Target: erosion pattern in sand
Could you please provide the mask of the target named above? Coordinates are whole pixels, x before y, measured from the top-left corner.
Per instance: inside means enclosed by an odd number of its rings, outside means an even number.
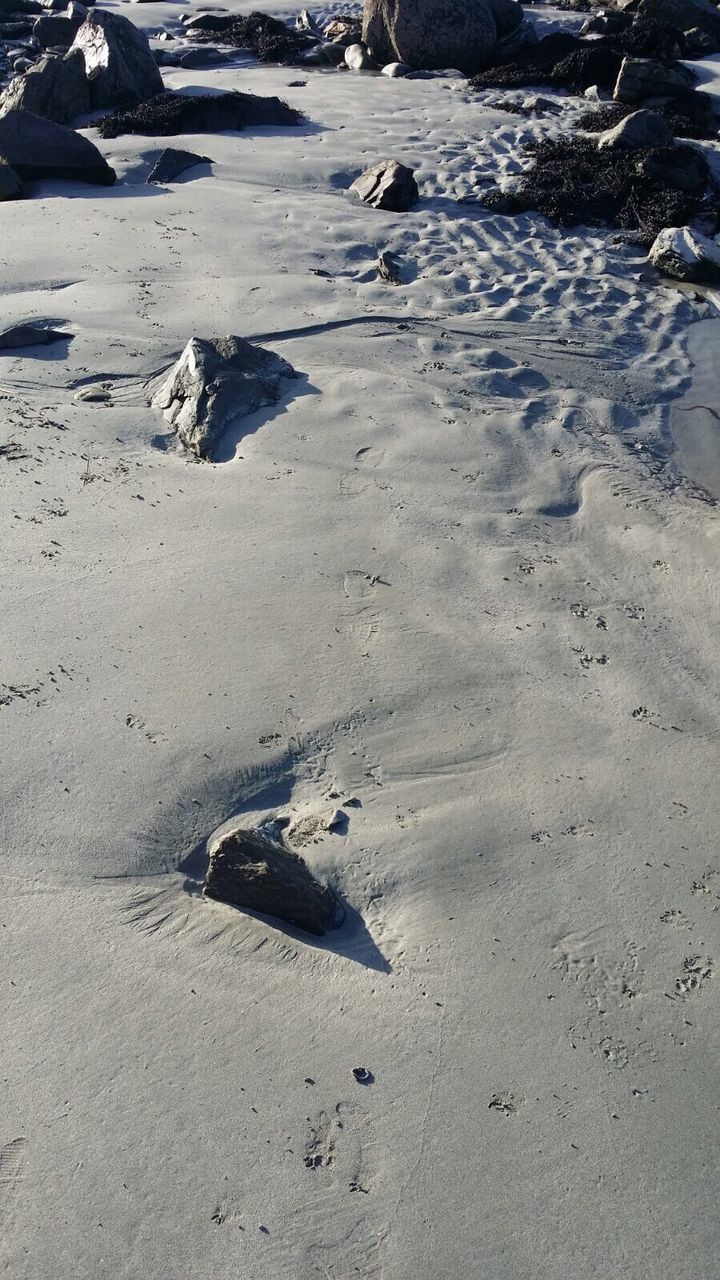
[[[66,326],[74,341],[0,360],[3,588],[0,710],[3,734],[2,975],[5,999],[0,1106],[0,1254],[14,1280],[236,1280],[626,1277],[631,1280],[710,1280],[717,1260],[718,825],[718,518],[705,493],[708,387],[693,401],[686,335],[704,308],[647,270],[641,253],[596,232],[559,233],[534,216],[506,220],[477,207],[478,182],[518,170],[521,142],[564,121],[527,122],[490,109],[461,86],[251,66],[166,74],[169,87],[277,91],[309,116],[303,129],[175,140],[212,157],[213,171],[163,190],[143,183],[163,141],[131,137],[100,145],[124,181],[110,190],[50,185],[2,211],[3,325],[37,318]],[[317,946],[192,893],[206,839],[241,811],[247,820],[278,810],[296,815],[304,855],[352,907],[345,929]],[[303,374],[284,403],[248,422],[215,466],[191,463],[147,399],[188,338],[229,333],[260,339]],[[407,217],[369,210],[346,191],[357,172],[388,155],[415,166],[423,200]],[[127,7],[149,32],[178,21],[173,5]],[[313,823],[353,796],[346,834],[318,834]],[[674,453],[670,406],[676,396],[697,426]],[[406,282],[396,289],[376,279],[376,257],[394,251]],[[369,1088],[352,1079],[358,1064],[376,1074]]]

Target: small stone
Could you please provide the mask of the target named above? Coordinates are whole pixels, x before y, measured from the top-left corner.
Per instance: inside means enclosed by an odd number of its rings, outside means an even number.
[[[386,64],[382,69],[382,74],[389,78],[404,78],[413,70],[406,64],[398,61]]]
[[[374,1075],[370,1070],[364,1067],[356,1067],[352,1069],[352,1073],[357,1083],[364,1085],[369,1085],[374,1083]]]
[[[635,150],[666,147],[673,144],[673,136],[661,114],[651,110],[639,110],[626,117],[614,127],[600,134],[598,141],[598,150]]]
[[[347,66],[352,70],[358,71],[367,70],[377,70],[377,65],[370,57],[365,46],[360,43],[356,43],[349,46],[345,49],[344,60]]]

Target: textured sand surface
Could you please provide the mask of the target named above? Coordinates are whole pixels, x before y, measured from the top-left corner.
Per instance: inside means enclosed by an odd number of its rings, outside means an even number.
[[[709,1280],[717,1274],[718,847],[718,578],[717,322],[702,299],[658,279],[638,251],[599,231],[551,229],[540,217],[503,218],[476,205],[478,181],[518,171],[522,143],[573,118],[526,120],[490,108],[461,85],[245,65],[164,74],[168,87],[277,92],[308,115],[303,128],[173,139],[171,144],[211,156],[214,168],[164,189],[143,182],[166,140],[134,137],[98,143],[123,180],[110,190],[49,183],[2,211],[2,326],[42,319],[75,335],[71,342],[0,356],[0,500],[4,533],[0,710],[4,751],[0,928],[4,998],[0,1108],[0,1268],[16,1280],[298,1280],[609,1277],[640,1280]],[[294,815],[310,866],[333,883],[350,907],[345,928],[318,943],[203,899],[197,891],[205,841],[240,813],[244,825],[275,811]],[[247,421],[214,466],[189,461],[148,399],[189,338],[232,333],[263,342],[303,374],[280,405]],[[346,191],[355,175],[388,155],[415,167],[422,200],[407,216],[369,210]],[[124,7],[149,33],[177,21],[177,5]],[[314,832],[314,823],[352,797],[346,834]],[[379,251],[396,253],[405,283],[395,289],[376,278]],[[358,1064],[375,1073],[371,1087],[354,1082]]]

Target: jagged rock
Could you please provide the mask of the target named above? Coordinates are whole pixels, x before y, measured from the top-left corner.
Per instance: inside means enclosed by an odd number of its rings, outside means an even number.
[[[668,64],[652,59],[625,57],[622,62],[613,93],[615,101],[627,103],[635,103],[646,98],[684,95],[696,83],[696,76],[690,69],[678,63]]]
[[[357,43],[361,38],[362,32],[362,20],[352,17],[339,17],[328,22],[325,26],[323,31],[324,39],[332,41],[338,41],[345,44]]]
[[[349,46],[345,49],[344,58],[345,63],[350,69],[355,71],[372,70],[378,70],[377,65],[369,55],[365,46],[361,43],[357,43]]]
[[[62,58],[48,53],[22,75],[12,81],[0,99],[0,116],[12,110],[23,110],[56,123],[63,124],[90,110],[90,89],[86,75],[83,56],[79,50],[72,50]]]
[[[204,895],[241,909],[270,915],[316,936],[320,936],[341,925],[344,913],[342,907],[332,890],[318,881],[300,856],[279,842],[255,830],[238,830],[220,839],[209,849],[209,864],[204,884]]]
[[[66,341],[72,338],[72,334],[32,324],[14,326],[0,333],[0,351],[11,350],[27,347],[45,345],[60,341]]]
[[[60,124],[41,118],[23,110],[13,110],[0,117],[0,154],[17,172],[22,179],[29,180],[57,178],[67,179],[101,185],[112,185],[116,178],[115,173],[93,143],[75,131]]]
[[[673,141],[671,132],[661,114],[650,110],[639,110],[624,118],[614,127],[600,134],[598,141],[598,149],[606,149],[635,150],[671,146]]]
[[[95,11],[79,26],[72,48],[81,50],[84,58],[86,75],[90,83],[91,108],[116,107],[142,102],[162,91],[163,81],[146,36],[127,19],[118,14],[105,11]]]
[[[695,26],[684,33],[684,57],[691,59],[700,59],[712,54],[717,51],[719,47],[717,38]]]
[[[102,137],[111,138],[126,134],[140,134],[156,136],[242,130],[247,127],[266,125],[298,125],[302,114],[276,97],[264,97],[232,91],[219,94],[187,95],[166,91],[129,110],[117,112],[99,121],[97,127]]]
[[[227,31],[235,23],[236,15],[227,14],[201,13],[186,18],[184,15],[181,19],[186,30],[200,29],[219,33]]]
[[[403,212],[409,210],[419,197],[418,189],[413,170],[396,161],[385,160],[364,173],[352,183],[351,190],[355,190],[362,200],[374,207],[394,212]]]
[[[0,202],[20,198],[24,195],[22,183],[16,171],[0,157]]]
[[[638,10],[641,15],[646,15],[657,22],[665,23],[685,32],[695,28],[699,29],[714,40],[714,51],[720,50],[720,13],[715,5],[708,0],[642,0]]]
[[[77,31],[84,20],[82,15],[78,14],[72,17],[53,14],[48,14],[38,18],[33,27],[33,34],[42,48],[46,49],[52,47],[68,47],[72,45]]]
[[[681,281],[715,283],[720,282],[720,243],[686,227],[667,227],[659,233],[650,250],[648,260],[664,274]]]
[[[437,69],[455,67],[468,74],[476,72],[493,60],[498,42],[518,28],[523,20],[522,6],[514,0],[365,0],[362,37],[373,59],[381,65],[394,61],[404,62],[415,69]]]
[[[411,69],[407,64],[399,62],[391,62],[382,68],[382,74],[390,78],[404,78],[410,73]]]
[[[166,184],[173,181],[189,168],[200,164],[211,163],[210,158],[180,149],[167,148],[163,150],[147,178],[148,183]]]
[[[211,458],[221,438],[232,424],[261,408],[276,403],[281,395],[280,379],[296,377],[293,367],[276,354],[236,336],[209,340],[192,337],[153,400],[153,405],[161,409],[185,446],[201,458]]]

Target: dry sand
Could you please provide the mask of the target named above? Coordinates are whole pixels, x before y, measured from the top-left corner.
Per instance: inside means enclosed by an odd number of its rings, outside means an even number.
[[[352,1280],[555,1280],[558,1276],[709,1280],[717,1275],[718,848],[718,517],[706,490],[720,493],[715,382],[718,327],[703,302],[659,279],[637,251],[598,231],[560,232],[534,216],[506,219],[473,205],[477,178],[517,172],[522,141],[564,124],[494,112],[458,84],[244,66],[166,74],[167,86],[278,92],[308,114],[304,128],[170,140],[212,156],[213,171],[163,190],[142,182],[164,140],[129,137],[99,144],[124,181],[111,190],[49,184],[2,210],[2,323],[47,319],[75,334],[71,343],[0,357],[1,424],[0,489],[4,535],[0,713],[3,731],[2,976],[4,991],[0,1109],[0,1270],[15,1280]],[[206,840],[235,815],[321,817],[352,796],[347,833],[309,839],[301,851],[351,905],[347,926],[319,944],[191,893]],[[216,466],[192,463],[147,398],[189,337],[229,333],[260,339],[304,374],[283,404],[252,419]],[[406,216],[369,210],[345,190],[357,172],[387,155],[416,166],[422,202]],[[407,283],[396,289],[377,280],[374,263],[384,248],[399,254]],[[149,32],[178,19],[176,5],[124,7]],[[110,393],[104,404],[78,398],[91,382]],[[354,1082],[358,1064],[375,1073],[371,1087]]]

